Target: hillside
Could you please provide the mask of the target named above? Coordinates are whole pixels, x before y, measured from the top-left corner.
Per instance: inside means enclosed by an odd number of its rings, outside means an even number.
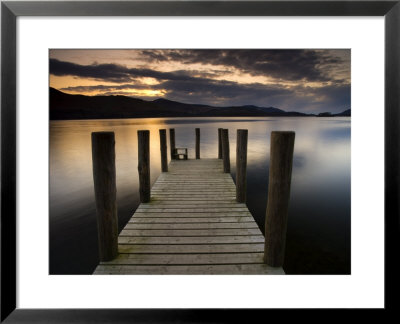
[[[182,103],[165,99],[157,99],[153,101],[149,101],[125,96],[95,96],[73,95],[67,94],[50,87],[50,119],[55,120],[78,119],[103,119],[126,118],[163,117],[198,117],[265,116],[315,116],[297,112],[286,112],[280,109],[273,107],[260,107],[251,105],[224,107],[217,107],[205,105],[190,104]],[[334,116],[343,116],[347,111]]]

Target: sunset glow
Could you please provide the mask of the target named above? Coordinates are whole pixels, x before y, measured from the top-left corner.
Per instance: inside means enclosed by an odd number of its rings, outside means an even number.
[[[66,93],[95,96],[100,95],[123,95],[148,100],[163,98],[186,103],[225,106],[254,105],[264,107],[272,106],[288,111],[295,111],[315,113],[324,111],[339,112],[350,108],[350,50],[224,50],[64,50],[50,50],[50,86]]]

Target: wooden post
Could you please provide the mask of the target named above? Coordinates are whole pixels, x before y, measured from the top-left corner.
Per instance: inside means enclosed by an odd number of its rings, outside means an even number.
[[[136,133],[138,133],[138,162],[139,184],[140,202],[145,203],[150,202],[150,156],[149,145],[150,131],[146,130],[140,130]]]
[[[195,130],[196,138],[196,148],[195,153],[196,151],[196,159],[200,159],[200,128],[196,128]]]
[[[165,129],[161,129],[159,130],[160,140],[161,160],[161,166],[162,172],[168,172],[167,152],[167,144],[166,131]]]
[[[265,243],[264,262],[273,267],[279,267],[283,266],[285,249],[288,213],[293,157],[295,134],[294,132],[271,132],[270,162],[269,181],[268,193],[268,197],[265,226]]]
[[[221,139],[222,133],[222,128],[218,128],[218,159],[222,159],[222,137]]]
[[[229,138],[228,129],[222,129],[221,136],[222,143],[222,147],[223,165],[224,173],[230,173],[230,159],[229,142]]]
[[[248,130],[240,129],[237,132],[237,138],[236,161],[236,201],[240,203],[246,203],[246,178],[247,156]]]
[[[174,158],[174,152],[176,147],[175,144],[175,129],[171,129],[169,130],[170,134],[170,148],[171,160],[175,159]]]
[[[93,173],[96,207],[98,236],[100,261],[109,261],[114,259],[118,254],[118,222],[116,196],[116,181],[115,158],[115,139],[114,132],[94,132],[91,134],[92,146],[92,153]]]

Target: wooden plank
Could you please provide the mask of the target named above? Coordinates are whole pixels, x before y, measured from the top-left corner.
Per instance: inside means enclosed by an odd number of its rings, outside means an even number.
[[[203,236],[239,236],[256,235],[260,235],[261,231],[257,228],[255,229],[134,229],[136,230],[128,229],[123,229],[120,234],[120,236],[128,236],[151,237],[155,236],[162,237],[160,236],[173,237],[180,237]]]
[[[199,192],[188,192],[174,193],[167,191],[162,191],[158,192],[152,192],[151,196],[154,197],[172,197],[176,196],[177,197],[181,196],[186,197],[191,196],[198,197],[198,196],[207,198],[212,197],[218,196],[223,198],[224,197],[228,199],[231,197],[235,197],[235,193],[233,191],[227,192],[221,192],[216,195],[215,193]]]
[[[222,202],[216,201],[212,202],[206,201],[190,201],[186,202],[186,201],[179,205],[177,201],[171,201],[167,202],[161,201],[163,202],[157,202],[157,204],[144,206],[141,206],[141,209],[146,209],[171,208],[175,209],[182,208],[220,208],[218,207],[225,208],[234,208],[235,204],[234,206],[232,203],[226,202]],[[245,209],[245,205],[241,205],[243,206],[237,206]]]
[[[152,199],[151,204],[167,204],[171,205],[179,203],[186,204],[221,204],[219,205],[231,204],[235,203],[234,199],[227,199],[229,200],[223,199],[218,200],[212,199],[207,200],[201,199],[203,200],[197,199],[186,199],[183,201],[179,199],[167,198],[163,199],[159,198],[161,199]]]
[[[173,163],[172,165],[171,163],[171,169],[178,171],[176,172],[180,172],[183,170],[193,168],[203,168],[208,170],[208,168],[210,168],[221,169],[220,165],[212,163],[200,164],[202,163],[189,163],[186,165],[182,163],[176,164],[177,163]]]
[[[182,217],[187,217],[185,218],[192,217],[196,218],[205,217],[237,217],[244,216],[251,217],[251,213],[248,211],[240,211],[238,212],[212,212],[214,213],[208,212],[196,212],[198,213],[190,212],[136,212],[134,216],[132,217],[175,217],[173,218]]]
[[[106,265],[99,265],[94,274],[99,275],[106,275],[113,274],[122,275],[126,274],[141,275],[157,274],[160,275],[207,275],[211,274],[228,275],[254,275],[258,274],[269,275],[280,275],[284,274],[282,268],[273,268],[263,264],[237,264],[233,265],[173,265],[175,266],[161,265],[146,266],[140,265],[126,265],[122,266]]]
[[[221,181],[212,181],[213,179],[216,180],[215,179],[217,175],[212,176],[214,177],[207,178],[203,177],[198,179],[190,179],[186,178],[178,181],[176,180],[172,181],[156,182],[153,187],[158,185],[163,186],[161,185],[169,186],[173,185],[198,186],[208,186],[213,185],[226,186],[230,186],[235,187],[233,181],[229,182],[228,180]]]
[[[173,168],[170,169],[170,175],[179,174],[185,174],[187,173],[193,176],[194,177],[199,177],[198,173],[197,175],[193,173],[193,170],[199,170],[204,171],[204,174],[215,174],[220,172],[220,169],[218,168],[213,168],[210,166],[201,169],[193,166],[191,167],[187,167],[186,169],[182,168],[181,168],[178,170],[177,170]]]
[[[222,202],[223,201],[229,201],[233,199],[235,199],[235,195],[226,195],[222,196],[218,195],[210,196],[205,196],[201,194],[194,195],[192,194],[186,195],[182,194],[178,195],[169,195],[161,194],[163,195],[152,196],[152,202],[163,202],[173,200],[183,201],[190,200],[196,200],[200,201],[209,200],[213,200]]]
[[[212,224],[221,223],[225,223],[238,222],[236,223],[245,222],[254,222],[254,219],[250,216],[235,216],[231,217],[227,216],[219,217],[139,217],[135,216],[129,220],[128,224],[135,224],[140,223],[153,224],[160,223],[169,224],[192,223],[208,223]]]
[[[120,253],[130,253],[139,254],[137,253],[145,254],[150,253],[165,254],[180,253],[178,254],[199,253],[249,253],[258,252],[262,253],[264,250],[264,245],[261,243],[249,243],[247,244],[213,244],[181,245],[147,245],[133,244],[119,245],[118,249]]]
[[[198,203],[200,202],[195,203],[187,201],[184,201],[180,204],[176,202],[174,203],[169,203],[159,202],[152,204],[142,204],[140,205],[140,209],[157,209],[164,208],[175,209],[206,208],[240,208],[242,209],[247,208],[245,204],[236,204],[228,202],[222,203],[223,202],[211,203]]]
[[[176,186],[175,187],[179,186],[190,187],[188,186],[194,187],[198,187],[203,186],[209,188],[207,187],[214,186],[225,187],[229,187],[229,186],[233,188],[235,185],[231,183],[227,182],[220,182],[214,181],[216,182],[208,181],[203,181],[204,179],[202,181],[198,180],[185,181],[177,182],[169,182],[157,183],[153,185],[153,188],[161,187],[162,188],[168,188],[172,186]]]
[[[181,196],[190,198],[190,196],[199,197],[203,197],[207,198],[216,197],[216,196],[229,199],[231,197],[235,197],[235,193],[233,190],[216,192],[212,191],[188,191],[187,190],[175,191],[174,192],[165,190],[158,190],[156,191],[152,191],[151,193],[151,197],[175,197],[173,196],[179,197]]]
[[[225,191],[226,195],[231,195],[233,194],[231,193],[236,191],[231,188],[225,188],[221,187],[215,188],[212,186],[208,188],[202,187],[196,187],[198,188],[192,187],[179,186],[175,188],[157,188],[151,191],[153,195],[156,194],[179,194],[180,192],[184,194],[191,194],[189,193],[195,194],[214,195],[217,191],[219,195],[223,195]]]
[[[245,222],[241,223],[237,222],[225,223],[171,223],[167,224],[163,223],[147,223],[143,224],[137,223],[129,223],[125,226],[124,230],[130,230],[149,229],[156,230],[154,229],[161,230],[165,230],[196,229],[258,229],[258,225],[253,221],[251,222]]]
[[[194,180],[200,181],[203,180],[207,180],[202,177],[202,173],[197,176],[193,175],[193,173],[190,175],[181,175],[176,173],[173,175],[169,173],[162,173],[157,180],[157,181],[162,182],[174,182],[187,181],[188,176],[189,177]],[[218,178],[214,177],[215,178],[209,177],[209,178],[215,182],[227,182],[232,183],[233,181],[232,176],[231,178],[229,174],[222,174],[224,175],[218,174]],[[217,173],[221,172],[220,171],[212,174],[215,176]]]
[[[240,207],[236,208],[222,208],[224,207],[218,208],[155,208],[149,209],[143,208],[142,209],[140,205],[136,212],[145,213],[157,213],[155,212],[164,213],[196,213],[194,214],[201,213],[211,213],[228,212],[226,213],[233,212],[231,213],[238,212],[248,212],[248,210],[249,209]]]
[[[232,192],[231,194],[217,195],[196,194],[190,193],[192,194],[187,194],[181,193],[183,194],[176,195],[165,193],[160,193],[156,194],[152,194],[152,199],[153,197],[158,200],[162,200],[164,198],[171,198],[180,199],[184,198],[186,199],[197,198],[210,199],[214,197],[216,197],[224,199],[233,199],[236,197],[235,196]]]
[[[255,235],[253,236],[226,236],[206,237],[208,236],[197,237],[191,236],[193,237],[127,237],[121,236],[117,239],[119,244],[220,244],[243,243],[264,243],[264,235]]]
[[[201,169],[194,167],[190,167],[185,170],[181,169],[178,171],[173,168],[169,168],[171,169],[165,177],[176,177],[174,176],[182,177],[187,175],[188,176],[192,178],[200,178],[204,175],[209,176],[213,175],[220,174],[221,170],[218,168],[219,169],[214,169],[210,167],[204,168],[205,169]],[[229,179],[229,174],[225,174],[228,176],[222,177],[218,176],[219,178],[224,179]],[[194,171],[198,171],[195,174]]]
[[[225,195],[207,195],[207,196],[200,194],[182,194],[176,195],[163,194],[159,194],[152,196],[153,200],[150,201],[159,202],[170,200],[177,200],[181,201],[192,200],[209,200],[214,199],[219,201],[226,200],[224,201],[229,201],[235,198],[235,194]]]
[[[198,165],[200,164],[192,164],[188,163],[190,164],[186,166],[183,164],[179,165],[181,166],[175,164],[171,165],[171,166],[170,170],[175,172],[178,173],[184,172],[191,169],[201,169],[206,171],[213,170],[215,171],[213,172],[217,172],[221,170],[220,166],[219,166],[216,164]],[[197,174],[192,174],[195,175],[199,175]]]
[[[184,168],[183,164],[180,166],[174,164],[170,164],[170,172],[181,173],[181,172],[185,172],[191,169],[199,169],[208,170],[212,169],[216,170],[213,172],[217,172],[221,170],[221,167],[217,165],[211,164],[206,165],[202,166],[197,165],[188,163],[190,164]],[[192,176],[196,177],[197,176],[200,174],[192,173]],[[167,176],[171,174],[172,173],[169,173],[165,175]]]
[[[159,265],[166,264],[170,265],[189,264],[193,265],[196,264],[234,264],[241,263],[239,264],[256,263],[263,263],[263,253],[253,252],[255,253],[232,253],[210,254],[145,254],[147,255],[139,254],[119,254],[118,257],[111,261],[101,262],[101,264],[126,264],[149,265],[155,264]]]
[[[197,178],[201,177],[202,174],[208,174],[208,175],[212,174],[216,174],[221,172],[221,168],[213,168],[212,166],[208,166],[204,168],[197,168],[196,166],[192,166],[185,169],[181,168],[178,170],[174,168],[170,168],[170,172],[168,174],[169,176],[178,175],[188,174],[192,177]],[[195,170],[199,171],[197,173],[193,173],[194,169]]]
[[[211,187],[216,187],[222,189],[226,189],[224,188],[230,189],[234,189],[236,185],[227,182],[227,183],[216,182],[212,183],[208,182],[209,183],[182,183],[174,184],[170,183],[162,184],[157,183],[153,185],[153,189],[159,188],[162,189],[174,190],[181,187],[197,189],[207,189]]]
[[[226,177],[221,178],[219,173],[214,173],[207,175],[203,173],[202,174],[202,175],[197,177],[193,177],[192,175],[185,173],[187,174],[170,174],[170,178],[164,178],[163,182],[169,182],[171,181],[176,182],[180,182],[184,181],[188,182],[189,181],[193,181],[197,182],[209,180],[214,182],[217,183],[231,183],[234,181],[233,180]]]
[[[181,185],[189,187],[190,186],[202,186],[207,187],[212,186],[231,187],[235,187],[234,183],[233,182],[225,181],[224,182],[218,181],[210,182],[212,181],[204,181],[205,179],[201,178],[204,180],[202,181],[198,180],[186,181],[187,182],[181,181],[177,182],[179,181],[173,182],[172,181],[156,182],[153,186],[153,188],[157,186],[165,186],[163,187],[170,186],[177,186]]]
[[[229,202],[234,201],[234,198],[229,198],[230,196],[227,196],[228,198],[226,198],[219,196],[211,196],[207,197],[201,196],[197,196],[192,197],[187,197],[187,200],[184,201],[189,201],[203,203],[213,203],[217,201],[219,201],[223,203],[225,202]],[[164,197],[158,196],[152,196],[151,202],[175,203],[183,200],[177,197],[173,197],[165,196]]]
[[[152,187],[162,187],[170,189],[171,188],[180,186],[189,187],[197,187],[195,188],[202,187],[206,187],[206,188],[214,186],[226,188],[229,187],[234,188],[235,186],[227,181],[225,183],[219,182],[213,182],[215,183],[207,182],[198,182],[194,183],[192,180],[192,182],[188,182],[184,183],[183,182],[177,183],[173,183],[169,182],[165,183],[157,183]]]
[[[203,179],[189,179],[191,180],[186,179],[184,180],[171,182],[167,181],[155,183],[153,187],[159,185],[188,185],[186,186],[193,185],[217,185],[230,186],[234,186],[234,184],[227,181],[212,181],[212,179],[207,179],[201,178]]]
[[[182,184],[174,185],[170,184],[164,185],[158,185],[158,184],[153,186],[152,190],[154,191],[159,190],[163,190],[167,189],[169,191],[175,191],[181,189],[202,190],[206,190],[211,188],[214,189],[218,189],[220,190],[222,189],[231,190],[236,188],[232,185],[228,184],[225,185],[221,184],[198,184],[200,185],[190,184],[186,185]]]
[[[159,184],[162,185],[187,185],[185,186],[194,185],[213,185],[230,186],[234,187],[234,184],[227,181],[226,182],[214,181],[207,181],[207,179],[203,178],[201,180],[199,179],[185,179],[185,181],[175,182],[171,182],[157,183],[152,187],[159,185]]]
[[[173,170],[170,170],[169,175],[175,177],[180,177],[182,178],[186,176],[190,178],[197,179],[208,177],[210,178],[214,176],[218,176],[218,178],[221,171],[219,170],[214,170],[216,171],[210,170],[206,171],[198,170],[199,169],[196,170],[192,168],[191,168],[186,171],[181,171],[178,173]],[[193,172],[196,172],[200,174],[199,176],[193,176]],[[230,178],[226,178],[224,179],[228,179]]]
[[[271,268],[263,263],[264,247],[264,237],[245,204],[236,202],[236,188],[230,173],[223,173],[222,160],[214,159],[201,159],[197,160],[173,160],[169,165],[169,171],[161,174],[152,188],[150,203],[141,203],[118,237],[119,256],[115,259],[101,264],[95,269],[95,274],[284,274],[281,268]]]
[[[156,187],[155,187],[151,190],[153,193],[160,192],[160,191],[164,192],[166,191],[175,193],[178,192],[209,192],[209,194],[215,192],[221,193],[226,192],[236,192],[235,188],[230,186],[210,186],[189,186],[180,185],[176,186]]]

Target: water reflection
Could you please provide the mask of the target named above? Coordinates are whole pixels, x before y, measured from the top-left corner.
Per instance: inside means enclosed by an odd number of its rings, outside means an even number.
[[[201,158],[217,158],[217,128],[229,128],[232,176],[235,177],[236,129],[249,129],[248,158],[248,206],[263,232],[267,194],[270,132],[276,130],[294,130],[296,134],[286,257],[284,269],[289,273],[349,273],[350,269],[350,118],[241,118],[157,118],[114,120],[56,121],[50,122],[50,273],[91,273],[97,263],[97,244],[92,173],[90,133],[96,131],[114,131],[116,140],[117,195],[119,218],[119,228],[122,229],[138,205],[137,146],[137,130],[150,129],[150,143],[151,183],[155,181],[160,173],[159,129],[175,128],[177,147],[189,147],[189,158],[194,158],[195,128],[201,127]]]

